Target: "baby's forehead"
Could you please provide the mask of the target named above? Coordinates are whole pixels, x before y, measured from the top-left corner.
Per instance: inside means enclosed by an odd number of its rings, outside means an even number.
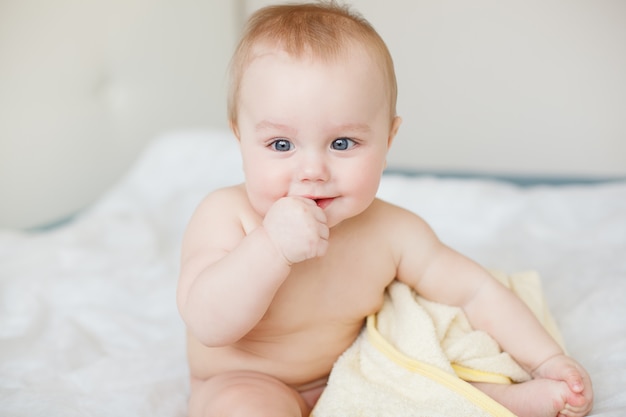
[[[249,81],[258,80],[257,76],[272,71],[271,66],[275,63],[271,61],[275,56],[277,61],[281,61],[281,57],[285,58],[284,63],[306,64],[293,66],[295,70],[306,69],[311,63],[311,67],[319,67],[318,64],[348,68],[354,68],[357,73],[362,74],[367,73],[369,78],[368,82],[379,86],[387,97],[392,118],[396,114],[395,105],[397,90],[393,65],[390,58],[381,49],[380,45],[371,45],[358,39],[342,42],[340,47],[332,48],[315,48],[307,46],[297,49],[291,48],[278,40],[269,38],[257,38],[240,48],[231,64],[231,84],[229,93],[228,108],[231,123],[236,123],[240,95],[244,87]],[[264,65],[253,65],[256,61],[263,62],[270,62],[269,67]],[[257,72],[254,76],[249,72],[251,65],[255,67],[251,72]],[[303,70],[303,77],[307,76]]]
[[[356,46],[339,44],[332,47],[317,47],[313,45],[306,44],[296,48],[285,43],[279,40],[259,40],[250,47],[249,57],[252,58],[267,54],[279,54],[288,56],[295,59],[329,61],[339,60],[347,55],[351,49],[363,49],[362,47]]]
[[[306,63],[328,65],[353,65],[357,60],[362,64],[380,67],[382,69],[381,59],[375,56],[375,52],[361,45],[356,44],[344,45],[342,47],[331,50],[320,50],[309,47],[305,47],[300,50],[290,50],[279,43],[259,42],[250,49],[246,60],[242,64],[242,73],[244,73],[251,63],[261,58],[268,58],[274,57],[297,62]]]

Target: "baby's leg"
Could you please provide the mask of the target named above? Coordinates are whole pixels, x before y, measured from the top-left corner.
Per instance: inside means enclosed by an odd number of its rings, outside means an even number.
[[[579,411],[579,407],[584,405],[585,399],[580,395],[573,393],[565,382],[546,379],[534,379],[527,382],[509,385],[505,384],[473,383],[473,385],[510,410],[519,417],[550,417],[563,416],[572,417],[585,415]]]
[[[191,388],[191,395],[189,403],[189,417],[199,417],[226,416],[237,417],[241,416],[250,417],[258,416],[297,417],[308,416],[311,410],[297,391],[278,380],[267,375],[251,372],[232,372],[212,377],[206,381],[193,380]]]

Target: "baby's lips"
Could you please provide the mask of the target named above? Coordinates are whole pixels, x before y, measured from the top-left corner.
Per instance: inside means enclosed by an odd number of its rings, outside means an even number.
[[[314,199],[314,200],[318,207],[319,207],[323,209],[327,208],[334,200],[334,198],[320,198],[318,199]]]
[[[327,207],[333,202],[335,198],[331,197],[320,197],[309,195],[304,195],[303,198],[306,198],[311,200],[319,207],[323,209]]]

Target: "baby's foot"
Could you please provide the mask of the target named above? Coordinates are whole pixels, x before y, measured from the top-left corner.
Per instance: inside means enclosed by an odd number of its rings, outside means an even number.
[[[583,396],[572,392],[565,382],[546,379],[535,379],[524,383],[508,385],[480,383],[474,383],[476,387],[506,407],[519,417],[581,417],[585,415],[583,411],[586,400]]]

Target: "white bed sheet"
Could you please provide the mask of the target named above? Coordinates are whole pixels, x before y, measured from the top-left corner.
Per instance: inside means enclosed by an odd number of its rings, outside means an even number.
[[[65,226],[41,233],[0,232],[0,416],[184,416],[188,389],[183,327],[174,303],[180,241],[188,218],[200,199],[211,189],[243,180],[235,141],[224,131],[173,132],[154,141],[127,176],[90,209]],[[543,276],[545,293],[571,353],[591,372],[597,397],[593,416],[626,416],[626,181],[599,185],[521,188],[502,182],[483,180],[461,180],[424,177],[384,176],[379,196],[421,214],[447,243],[486,266],[510,272],[535,268]]]

